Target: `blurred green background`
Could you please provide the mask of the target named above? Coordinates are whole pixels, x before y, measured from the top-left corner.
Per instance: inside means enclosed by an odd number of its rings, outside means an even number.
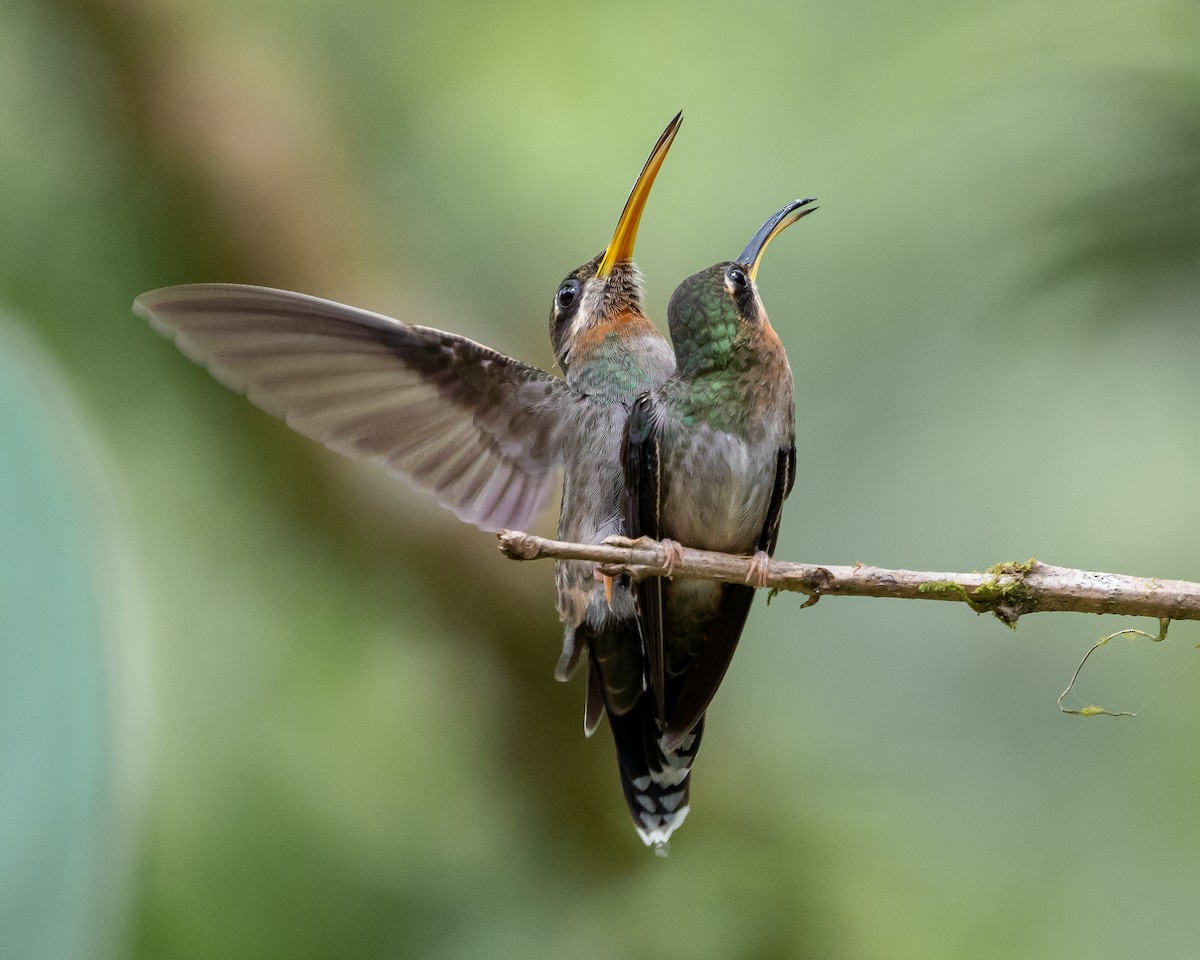
[[[758,605],[710,720],[689,819],[663,862],[640,846],[624,812],[608,736],[581,737],[581,685],[556,685],[552,566],[503,561],[494,542],[396,481],[323,451],[219,386],[129,313],[137,292],[178,281],[234,280],[290,287],[463,333],[533,363],[552,364],[545,319],[559,277],[603,247],[648,148],[676,109],[687,118],[648,207],[638,249],[655,318],[681,277],[738,251],[764,217],[796,195],[817,195],[823,210],[775,244],[759,280],[796,374],[801,471],[778,549],[781,558],[957,570],[1022,558],[1149,576],[1199,579],[1200,11],[1192,0],[878,4],[490,4],[307,0],[5,0],[0,3],[0,956],[17,958],[648,957],[992,958],[1193,957],[1200,942],[1196,626],[1177,624],[1163,646],[1121,640],[1088,665],[1076,702],[1145,710],[1136,721],[1061,717],[1054,702],[1082,653],[1103,633],[1140,623],[1062,615],[1030,617],[1013,633],[956,605],[830,599],[801,613],[798,597]]]

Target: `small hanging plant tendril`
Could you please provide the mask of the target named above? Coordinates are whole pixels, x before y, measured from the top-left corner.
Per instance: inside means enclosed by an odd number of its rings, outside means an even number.
[[[1166,639],[1170,619],[1159,619],[1160,629],[1157,637],[1139,629],[1124,629],[1105,636],[1090,647],[1081,660],[1067,686],[1059,696],[1057,702],[1060,712],[1068,715],[1086,717],[1100,716],[1123,717],[1137,717],[1137,711],[1110,711],[1095,704],[1076,709],[1065,707],[1062,702],[1072,690],[1084,666],[1093,653],[1117,637],[1141,637],[1157,643]]]

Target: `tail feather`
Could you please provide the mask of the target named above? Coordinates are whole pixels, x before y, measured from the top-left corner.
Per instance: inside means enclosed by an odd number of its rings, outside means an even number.
[[[608,715],[616,747],[620,777],[625,797],[637,831],[645,844],[664,855],[669,837],[683,822],[689,812],[691,767],[699,748],[703,730],[702,719],[674,750],[666,750],[652,697],[642,697],[634,709],[623,715]]]
[[[568,630],[558,673],[560,680],[586,661],[585,733],[590,736],[607,713],[614,740],[622,789],[636,829],[644,843],[664,855],[670,835],[683,823],[689,809],[691,767],[699,747],[703,729],[703,718],[669,750],[660,722],[654,698],[645,681],[645,658],[637,620],[614,617],[598,628],[584,622]]]

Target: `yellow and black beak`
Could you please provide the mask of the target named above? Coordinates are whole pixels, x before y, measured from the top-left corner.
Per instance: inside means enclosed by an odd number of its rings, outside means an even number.
[[[596,277],[604,278],[609,276],[618,262],[632,260],[637,232],[645,205],[657,174],[682,122],[682,110],[669,123],[653,149],[630,193],[612,238],[598,266]]]
[[[756,280],[757,271],[766,248],[775,237],[789,226],[819,208],[809,205],[815,203],[815,197],[802,200],[795,200],[767,220],[750,241],[736,261],[746,272],[752,281]]]

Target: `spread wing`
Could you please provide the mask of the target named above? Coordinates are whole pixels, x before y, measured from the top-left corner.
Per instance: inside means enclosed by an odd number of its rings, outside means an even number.
[[[635,402],[626,424],[622,448],[622,459],[625,478],[624,503],[626,534],[632,538],[644,536],[661,540],[660,516],[664,493],[660,465],[661,439],[656,423],[655,402],[652,394],[644,394]],[[653,693],[660,722],[665,721],[664,636],[662,615],[663,607],[663,578],[647,577],[633,584],[647,662],[648,682]]]
[[[664,729],[668,748],[675,748],[703,717],[727,670],[746,621],[756,591],[751,586],[725,583],[718,615],[709,628],[701,651],[689,667],[676,705]],[[773,556],[777,543],[784,502],[792,489],[795,477],[796,450],[794,440],[787,450],[779,450],[770,501],[756,548]]]
[[[139,295],[133,309],[227,386],[244,393],[259,407],[284,419],[295,430],[347,456],[374,461],[431,493],[457,516],[484,529],[523,528],[546,504],[558,456],[560,418],[570,393],[562,380],[461,337],[298,293],[246,285],[198,284],[164,288]]]

